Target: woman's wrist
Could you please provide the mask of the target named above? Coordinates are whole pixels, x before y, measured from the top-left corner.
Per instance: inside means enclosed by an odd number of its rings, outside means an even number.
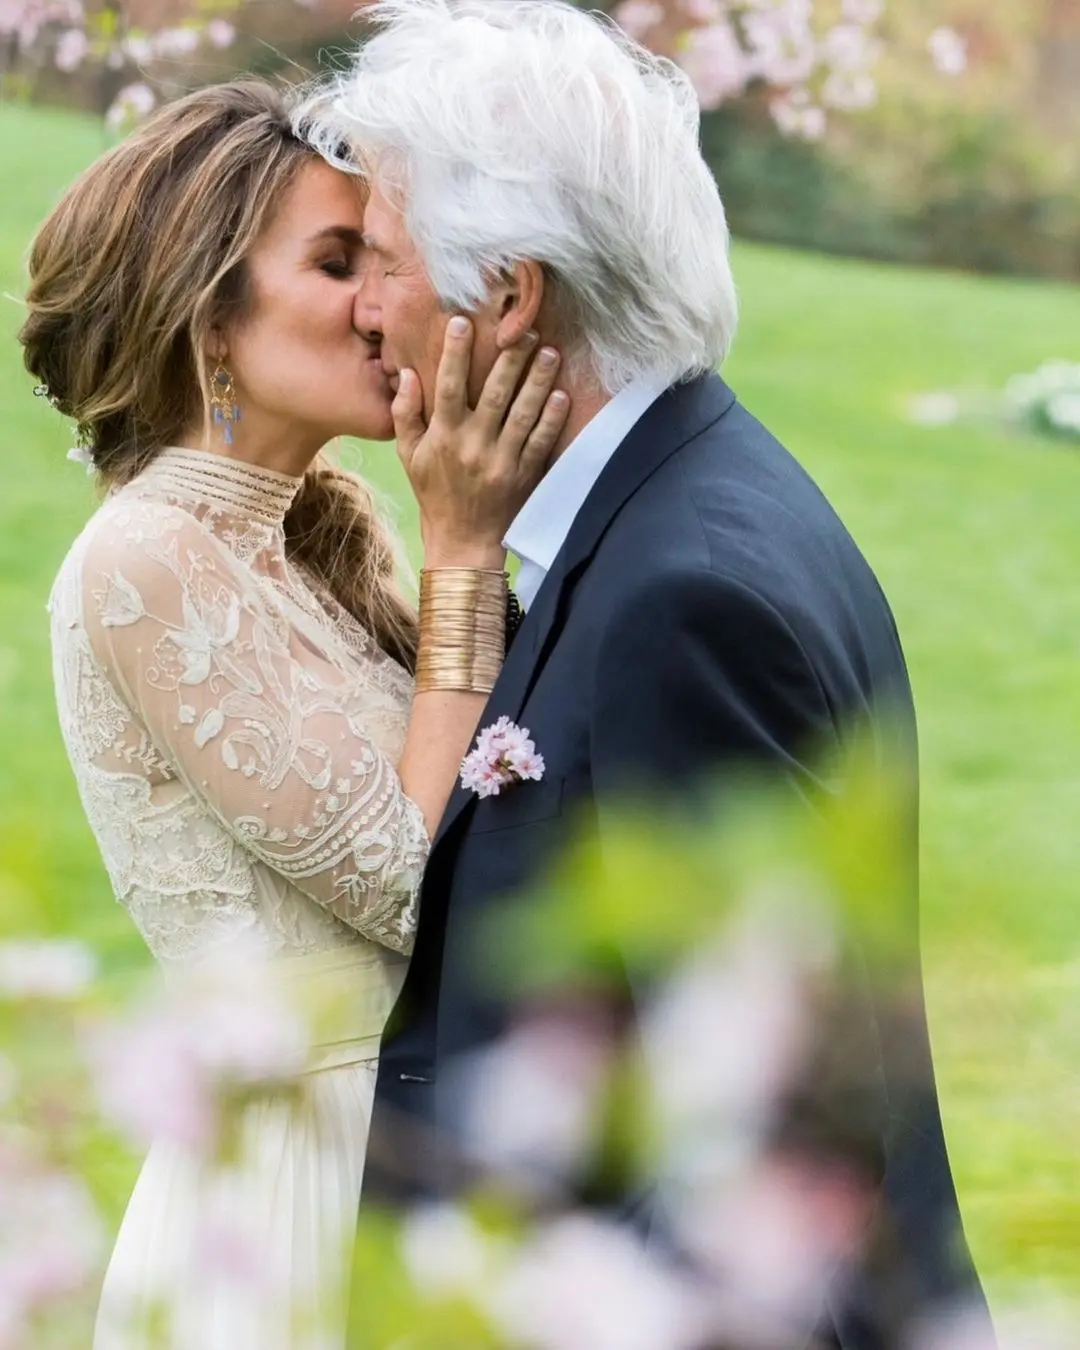
[[[423,563],[424,570],[436,570],[446,568],[473,568],[489,571],[503,571],[506,566],[507,554],[505,548],[500,545],[473,544],[435,544],[425,547]]]

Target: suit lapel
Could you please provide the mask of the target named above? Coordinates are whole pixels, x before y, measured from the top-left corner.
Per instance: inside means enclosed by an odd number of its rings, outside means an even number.
[[[486,727],[503,715],[517,721],[559,632],[560,618],[574,583],[594,553],[606,531],[628,499],[669,457],[732,407],[736,397],[717,375],[711,374],[668,389],[642,417],[604,469],[577,516],[566,541],[524,619],[479,724]],[[457,782],[432,845],[436,849],[476,797]]]

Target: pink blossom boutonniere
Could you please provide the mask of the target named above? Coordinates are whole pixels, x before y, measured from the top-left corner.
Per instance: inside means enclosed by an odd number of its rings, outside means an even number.
[[[499,720],[479,733],[475,749],[468,754],[461,766],[461,786],[482,798],[498,795],[504,787],[523,781],[540,781],[545,771],[544,759],[537,752],[528,730],[518,726],[503,715]]]

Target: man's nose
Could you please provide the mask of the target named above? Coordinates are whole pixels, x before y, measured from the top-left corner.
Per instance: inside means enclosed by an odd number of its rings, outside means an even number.
[[[381,308],[369,280],[366,277],[357,290],[353,308],[353,326],[358,333],[374,343],[381,343],[383,337]]]

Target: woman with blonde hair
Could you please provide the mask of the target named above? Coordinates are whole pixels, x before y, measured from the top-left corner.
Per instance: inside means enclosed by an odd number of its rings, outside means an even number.
[[[293,1315],[314,1288],[343,1290],[360,1186],[380,1035],[404,974],[427,849],[503,657],[508,596],[502,536],[546,465],[569,411],[551,363],[530,362],[533,338],[501,354],[475,410],[466,401],[471,325],[451,321],[430,419],[416,421],[417,382],[405,375],[395,402],[359,298],[365,267],[362,184],[326,164],[291,133],[289,104],[270,86],[246,81],[200,91],[168,106],[76,181],[38,233],[31,252],[24,360],[52,404],[73,420],[106,497],[62,565],[50,603],[60,723],[86,811],[116,893],[162,966],[185,969],[252,941],[296,983],[334,987],[343,1019],[312,1052],[304,1112],[283,1100],[252,1106],[244,1120],[243,1206],[263,1237],[267,1267],[282,1275],[274,1295],[207,1294],[195,1277],[206,1180],[197,1157],[163,1140],[152,1148],[130,1203],[107,1276],[95,1341],[96,1350],[157,1346],[260,1350],[342,1346],[346,1330],[338,1301],[303,1330]],[[396,426],[423,517],[424,571],[419,615],[396,584],[393,539],[360,480],[329,465],[320,452],[338,434],[390,440]],[[176,1310],[162,1337],[162,1305]]]

